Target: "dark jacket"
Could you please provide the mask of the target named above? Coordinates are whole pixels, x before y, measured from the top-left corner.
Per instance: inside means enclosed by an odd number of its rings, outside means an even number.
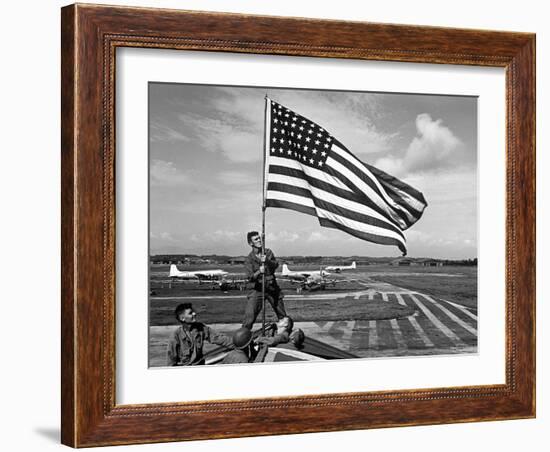
[[[255,275],[255,273],[259,271],[261,264],[260,258],[253,249],[246,258],[244,263],[248,284],[248,288],[260,291],[262,290],[262,274]],[[275,278],[275,271],[278,267],[278,262],[273,253],[270,249],[266,249],[265,252],[266,258],[265,265],[266,285],[268,289],[272,287],[278,287]]]
[[[203,351],[203,347],[204,341],[214,344],[229,347],[233,346],[231,338],[222,334],[217,333],[207,326],[199,322],[191,323],[189,330],[181,326],[174,331],[169,341],[167,349],[167,363],[171,366],[180,366],[204,364]]]

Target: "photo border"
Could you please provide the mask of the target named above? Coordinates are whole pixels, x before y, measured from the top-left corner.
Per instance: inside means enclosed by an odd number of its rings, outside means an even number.
[[[259,16],[76,4],[62,8],[62,273],[62,443],[75,447],[250,436],[535,417],[535,34]],[[506,70],[506,267],[506,321],[506,384],[494,385],[232,400],[134,405],[116,405],[115,400],[115,92],[116,47],[137,47],[337,58],[502,67]]]

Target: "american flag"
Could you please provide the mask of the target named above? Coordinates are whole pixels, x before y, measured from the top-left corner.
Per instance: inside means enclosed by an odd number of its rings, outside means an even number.
[[[321,226],[338,229],[364,240],[379,244],[396,246],[406,255],[406,241],[403,232],[420,218],[427,204],[422,193],[400,180],[358,159],[343,145],[321,126],[270,99],[266,99],[266,156],[264,192],[265,206],[289,209],[318,217]]]

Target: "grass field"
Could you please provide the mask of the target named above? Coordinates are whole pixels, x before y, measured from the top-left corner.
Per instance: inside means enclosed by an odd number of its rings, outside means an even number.
[[[382,267],[378,267],[378,272],[370,267],[368,273],[379,273],[372,276],[373,279],[384,282],[413,291],[419,291],[435,297],[450,301],[466,306],[470,308],[477,309],[477,267],[452,266],[438,267],[393,267],[389,272],[387,266]]]
[[[363,358],[377,357],[410,356],[473,353],[477,351],[477,267],[396,267],[385,265],[371,265],[329,276],[342,282],[334,286],[327,286],[325,290],[296,292],[296,284],[278,279],[285,296],[284,301],[287,312],[307,336]],[[235,289],[223,293],[215,282],[207,282],[172,280],[168,277],[169,267],[154,265],[150,270],[149,333],[149,366],[163,366],[166,361],[166,346],[170,333],[178,326],[173,314],[178,303],[191,302],[197,314],[197,320],[213,327],[218,331],[230,335],[242,323],[248,291]],[[243,279],[244,272],[243,266],[211,265],[201,269],[221,268],[229,273],[227,279]],[[276,321],[270,306],[266,310],[266,321]],[[294,265],[291,270],[318,270],[318,268]],[[191,267],[178,266],[182,270],[197,270]],[[261,313],[256,322],[255,328],[261,324]]]
[[[286,295],[285,304],[288,311],[296,321],[332,321],[344,319],[366,320],[371,319],[397,318],[411,315],[411,311],[396,303],[388,305],[376,300],[368,304],[352,296],[345,296],[347,293],[364,290],[378,282],[386,283],[411,291],[416,291],[472,308],[477,308],[477,267],[460,267],[456,266],[434,267],[397,267],[382,265],[360,267],[353,271],[332,275],[336,279],[351,280],[315,293],[333,294],[334,298],[308,300],[307,294],[298,300],[287,297],[296,293],[296,286],[286,281],[278,282]],[[232,290],[223,294],[214,282],[180,281],[170,281],[168,277],[169,266],[152,266],[151,271],[151,286],[155,295],[150,307],[150,325],[169,325],[174,323],[173,310],[176,304],[188,298],[193,304],[201,321],[208,323],[229,323],[241,321],[246,302],[246,291]],[[211,265],[203,268],[220,268],[229,273],[228,279],[239,279],[244,277],[244,270],[243,266]],[[311,270],[315,268],[294,266],[298,269]],[[178,267],[183,270],[194,269],[183,265]]]

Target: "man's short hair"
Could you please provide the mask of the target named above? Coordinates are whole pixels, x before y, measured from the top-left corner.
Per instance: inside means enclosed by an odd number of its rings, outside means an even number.
[[[175,317],[179,322],[180,319],[180,315],[185,312],[185,310],[189,309],[193,309],[192,303],[186,302],[187,303],[182,303],[178,305],[175,309],[174,313]]]
[[[290,334],[290,341],[299,349],[303,348],[305,337],[304,331],[298,328]]]
[[[247,233],[247,242],[250,243],[251,243],[252,236],[253,237],[260,235],[258,231],[251,231]]]

